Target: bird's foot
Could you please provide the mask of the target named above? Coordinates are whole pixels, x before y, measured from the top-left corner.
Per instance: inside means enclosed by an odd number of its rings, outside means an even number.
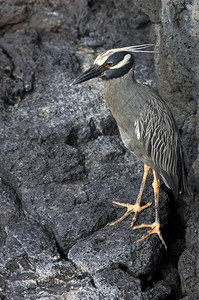
[[[162,236],[160,229],[160,224],[159,222],[155,222],[151,224],[143,224],[136,226],[133,227],[133,229],[137,229],[149,227],[152,228],[147,234],[137,241],[138,242],[142,241],[143,240],[148,237],[148,236],[157,233],[159,237],[165,248],[167,251],[167,247],[165,242]]]
[[[111,226],[112,226],[118,223],[123,220],[132,213],[134,212],[135,214],[132,220],[130,227],[134,227],[133,226],[137,219],[139,212],[140,212],[151,205],[152,203],[153,202],[148,202],[146,205],[142,206],[141,206],[138,204],[137,203],[133,205],[124,203],[117,202],[113,201],[113,203],[118,205],[121,206],[126,207],[127,209],[126,213],[120,218],[117,220],[108,224]]]

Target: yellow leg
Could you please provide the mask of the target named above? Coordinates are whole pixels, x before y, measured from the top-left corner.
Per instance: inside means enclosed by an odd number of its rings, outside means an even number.
[[[143,193],[146,181],[149,174],[151,170],[152,169],[145,164],[144,167],[144,173],[140,190],[138,197],[135,204],[134,205],[130,204],[122,203],[113,201],[113,203],[123,207],[126,207],[127,209],[126,213],[120,218],[117,220],[109,224],[110,225],[112,226],[123,220],[132,213],[134,212],[135,214],[132,220],[130,227],[134,227],[133,226],[137,219],[139,212],[140,212],[151,205],[152,203],[153,202],[148,202],[146,205],[142,206],[141,205],[141,200]]]
[[[148,227],[152,228],[147,234],[137,241],[138,242],[142,241],[150,235],[155,233],[158,234],[159,237],[161,241],[165,247],[166,250],[167,248],[166,244],[162,236],[160,229],[159,209],[159,194],[160,182],[157,175],[156,171],[153,170],[153,172],[154,180],[152,185],[154,190],[155,202],[155,222],[151,224],[144,224],[137,226],[136,226],[132,229],[138,229]]]

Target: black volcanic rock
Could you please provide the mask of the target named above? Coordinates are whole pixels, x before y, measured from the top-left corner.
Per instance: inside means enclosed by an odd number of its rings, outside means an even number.
[[[91,0],[71,1],[1,1],[0,8],[0,123],[0,273],[0,298],[8,300],[57,299],[129,300],[172,299],[193,300],[198,299],[198,248],[198,203],[197,184],[198,180],[197,121],[198,75],[197,71],[198,43],[194,3],[170,1],[161,8],[159,1],[136,1],[141,10],[136,7],[133,0],[95,1]],[[190,194],[181,195],[176,203],[162,185],[160,196],[160,213],[163,235],[168,246],[167,253],[157,236],[152,236],[139,243],[135,242],[148,231],[129,228],[132,216],[112,227],[107,224],[123,215],[124,209],[113,204],[112,201],[132,203],[136,200],[144,166],[122,144],[116,124],[103,99],[103,82],[97,79],[78,86],[70,86],[71,81],[83,70],[90,66],[97,54],[109,48],[154,42],[156,46],[155,61],[157,80],[154,73],[153,54],[135,54],[136,65],[135,74],[137,81],[157,86],[161,95],[169,102],[179,125],[188,167]],[[153,222],[154,218],[154,204],[140,214],[136,224]],[[153,200],[152,179],[150,175],[144,194],[143,204]]]

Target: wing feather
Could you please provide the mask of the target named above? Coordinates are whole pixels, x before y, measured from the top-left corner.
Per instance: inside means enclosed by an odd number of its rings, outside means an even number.
[[[178,187],[178,172],[180,145],[180,140],[178,131],[177,126],[171,113],[166,103],[160,98],[155,94],[150,94],[150,98],[148,100],[145,104],[136,122],[140,135],[140,140],[145,150],[147,156],[157,168],[162,176],[167,186],[172,189],[175,194]]]

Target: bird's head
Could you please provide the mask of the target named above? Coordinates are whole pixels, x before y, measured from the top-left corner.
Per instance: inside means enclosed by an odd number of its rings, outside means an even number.
[[[150,44],[144,44],[146,45],[141,45],[121,48],[113,49],[108,50],[98,55],[94,62],[93,66],[83,73],[78,76],[72,83],[71,85],[75,85],[96,77],[99,77],[105,80],[121,77],[128,73],[130,69],[134,67],[134,57],[133,52],[154,52],[152,51],[148,51],[143,49],[153,46]]]

